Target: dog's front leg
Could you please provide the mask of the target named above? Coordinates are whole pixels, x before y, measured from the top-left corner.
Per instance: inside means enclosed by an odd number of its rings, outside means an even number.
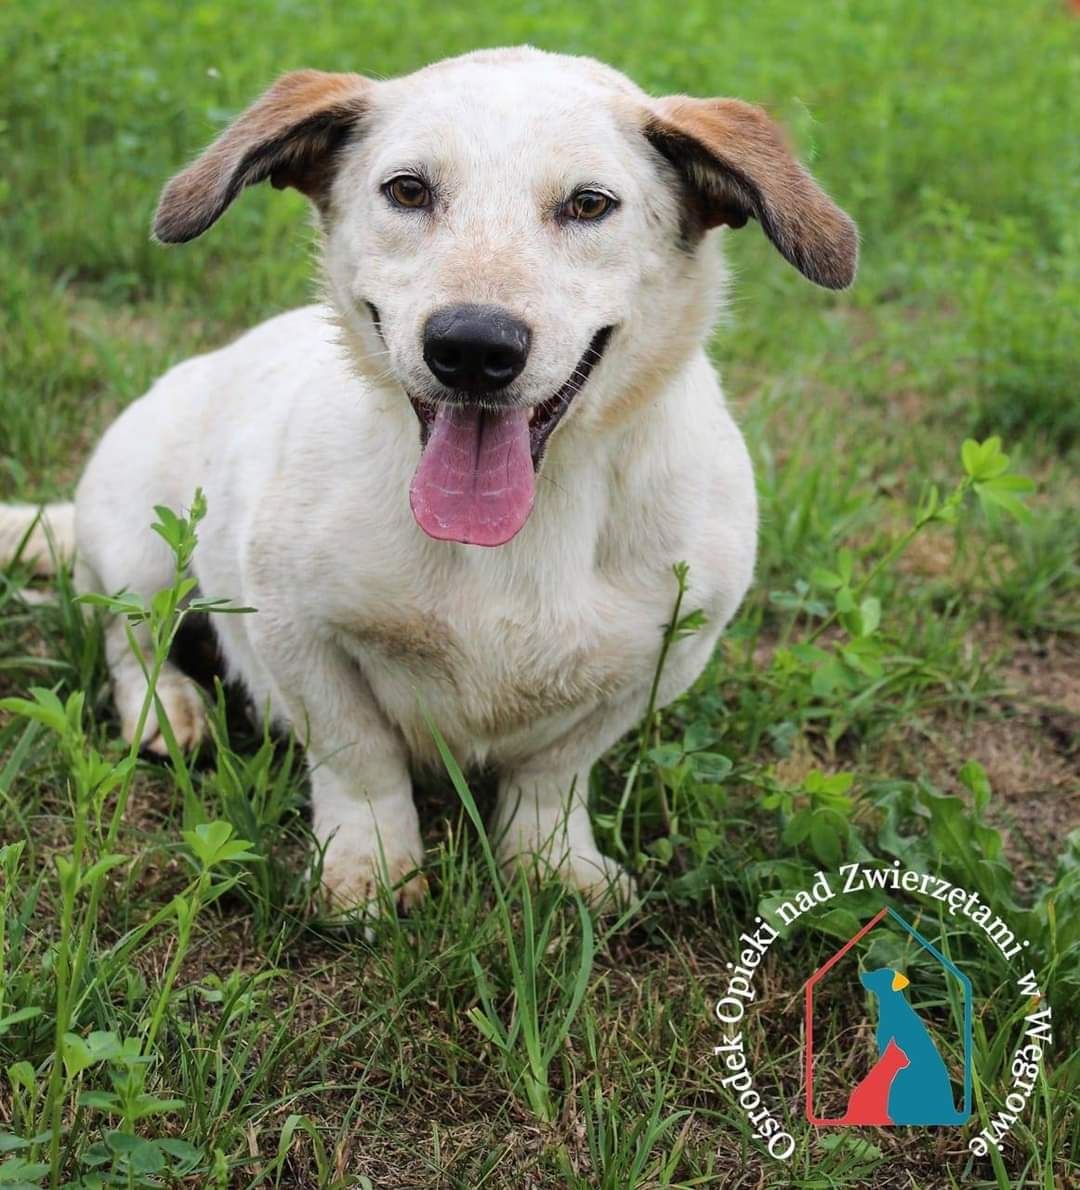
[[[643,686],[595,709],[561,738],[505,772],[499,786],[493,833],[504,868],[522,865],[540,872],[552,871],[568,885],[577,889],[594,905],[625,905],[636,895],[634,881],[616,861],[601,854],[595,842],[588,809],[589,774],[596,761],[642,716],[649,691]],[[687,676],[675,675],[669,685],[669,697],[685,686],[693,675],[689,670]]]
[[[308,750],[312,785],[313,833],[323,852],[322,883],[333,904],[343,909],[366,906],[375,910],[379,887],[391,889],[398,908],[406,910],[417,903],[426,892],[426,883],[420,871],[423,849],[409,775],[398,745],[389,735],[379,739],[370,722],[357,716],[354,721],[365,733],[365,740]]]
[[[544,767],[542,756],[526,767],[519,768],[500,781],[493,835],[503,868],[510,870],[520,865],[540,877],[549,872],[580,892],[595,906],[625,906],[634,896],[634,882],[618,863],[600,852],[594,839],[587,803],[590,762],[564,767]]]
[[[302,640],[275,633],[267,615],[257,646],[271,673],[295,731],[305,743],[311,775],[314,836],[323,850],[322,882],[332,902],[340,908],[374,907],[379,887],[393,889],[398,906],[406,909],[422,898],[427,885],[419,872],[423,851],[405,750],[399,735],[383,717],[359,668],[341,648],[326,640]]]
[[[582,892],[592,903],[627,904],[635,894],[634,881],[615,861],[601,854],[595,843],[587,805],[589,772],[600,757],[640,720],[647,707],[651,682],[640,682],[627,689],[621,697],[606,700],[555,741],[506,769],[500,783],[493,831],[504,868],[516,865],[554,871],[564,882]],[[704,668],[719,633],[719,620],[712,631],[680,643],[669,657],[657,694],[656,706],[663,706],[687,689]]]

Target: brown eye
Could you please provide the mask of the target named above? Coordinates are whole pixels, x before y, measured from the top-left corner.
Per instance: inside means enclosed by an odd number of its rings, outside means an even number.
[[[564,208],[564,216],[570,219],[582,221],[592,221],[600,219],[610,211],[615,204],[614,197],[597,190],[584,189],[576,192],[568,201]]]
[[[428,186],[420,179],[411,175],[400,175],[386,184],[384,191],[392,202],[399,207],[410,209],[424,209],[432,204],[432,195]]]

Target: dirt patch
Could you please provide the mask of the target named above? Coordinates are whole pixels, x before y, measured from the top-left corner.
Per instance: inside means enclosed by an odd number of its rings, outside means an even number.
[[[948,578],[955,582],[957,575],[958,563],[955,537],[951,534],[940,532],[931,532],[915,537],[897,562],[897,569],[903,574],[929,578]]]
[[[1072,720],[1074,740],[1080,717],[1080,642],[1059,638],[1049,638],[1043,641],[1019,644],[1003,665],[1002,674],[1008,686],[1034,705],[1050,714]]]
[[[1018,888],[1029,891],[1051,879],[1055,863],[1070,832],[1080,827],[1080,657],[1074,644],[1056,639],[1018,645],[999,668],[1006,690],[988,705],[986,714],[967,722],[950,722],[922,738],[931,751],[930,762],[944,774],[954,774],[966,760],[975,760],[984,766],[994,792],[988,817],[1003,832],[1006,854],[1015,871]],[[940,782],[956,791],[959,787],[951,777]]]

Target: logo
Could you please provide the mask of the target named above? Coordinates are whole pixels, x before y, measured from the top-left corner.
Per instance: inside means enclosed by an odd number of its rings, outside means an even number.
[[[869,1127],[927,1129],[927,1143],[936,1148],[948,1137],[948,1152],[983,1157],[1013,1145],[1041,1078],[1043,1061],[1052,1044],[1052,1012],[1023,953],[1030,946],[978,895],[942,878],[906,868],[898,860],[890,864],[848,863],[835,872],[817,870],[809,887],[767,899],[753,923],[741,932],[713,1009],[721,1034],[711,1053],[722,1085],[740,1114],[743,1128],[769,1157],[783,1164],[798,1151],[798,1130]],[[837,951],[784,995],[771,978],[767,1004],[759,1003],[760,968],[782,948],[787,931],[821,913],[858,920],[871,915]],[[999,1073],[984,1072],[978,1117],[973,1114],[973,991],[971,981],[951,958],[958,934],[970,934],[1007,973],[993,1004],[978,1006],[983,1024],[996,1019],[1010,1034],[994,1043]],[[802,1004],[802,1047],[780,1049],[769,1014]],[[942,922],[935,945],[887,901],[911,899],[926,920]],[[802,1112],[792,1113],[789,1105],[802,1100]]]
[[[866,924],[809,978],[805,992],[805,1108],[808,1121],[818,1127],[831,1126],[962,1125],[971,1117],[972,1017],[972,990],[970,980],[897,912],[887,905]],[[956,983],[962,1008],[962,1042],[963,1084],[961,1106],[957,1108],[952,1081],[928,1021],[911,1005],[912,981],[903,971],[886,966],[863,970],[858,977],[877,1022],[875,1032],[876,1054],[868,1071],[850,1091],[843,1116],[828,1118],[815,1112],[814,1015],[815,991],[887,915],[906,931],[949,979]]]

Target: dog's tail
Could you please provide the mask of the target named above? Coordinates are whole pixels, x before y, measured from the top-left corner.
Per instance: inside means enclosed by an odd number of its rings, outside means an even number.
[[[73,558],[75,550],[75,530],[74,507],[73,503],[54,503],[41,506],[18,504],[0,504],[0,566],[5,566],[18,558],[30,565],[33,574],[43,577],[55,574],[59,565],[69,563]]]

